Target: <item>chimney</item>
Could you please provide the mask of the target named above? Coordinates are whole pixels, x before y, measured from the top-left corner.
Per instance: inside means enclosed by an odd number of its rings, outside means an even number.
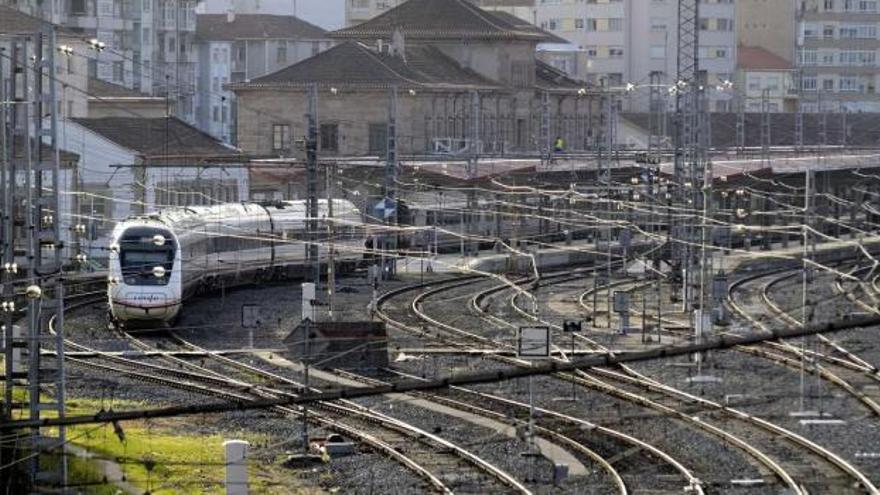
[[[392,34],[391,45],[390,43],[389,49],[390,55],[399,57],[405,61],[406,61],[405,48],[405,39],[403,34],[401,30],[395,28]]]
[[[226,11],[227,19],[227,23],[231,23],[235,21],[235,11],[234,0],[227,0],[227,7]]]

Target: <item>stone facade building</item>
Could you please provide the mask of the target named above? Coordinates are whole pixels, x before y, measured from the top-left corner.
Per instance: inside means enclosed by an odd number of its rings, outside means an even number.
[[[391,89],[396,87],[398,148],[402,154],[446,153],[454,154],[546,151],[554,137],[564,137],[568,149],[588,149],[593,142],[591,119],[597,114],[592,90],[536,59],[535,45],[555,37],[511,15],[483,11],[466,0],[411,0],[363,24],[329,33],[342,44],[286,69],[250,81],[230,85],[240,103],[238,119],[239,145],[246,153],[268,156],[289,156],[295,153],[294,143],[305,136],[309,84],[317,83],[321,155],[382,156],[385,151]]]

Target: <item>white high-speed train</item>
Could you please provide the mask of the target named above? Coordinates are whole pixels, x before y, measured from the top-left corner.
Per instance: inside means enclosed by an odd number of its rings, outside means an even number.
[[[133,217],[117,225],[113,232],[109,258],[108,291],[111,317],[115,324],[130,325],[168,323],[177,316],[184,300],[199,290],[264,280],[280,275],[298,275],[306,272],[307,222],[306,201],[284,201],[270,204],[240,203],[167,209],[159,213]],[[328,220],[328,200],[319,200],[319,260],[326,262],[331,228],[336,263],[345,266],[353,266],[361,259],[367,235],[361,213],[350,201],[333,199],[332,220]]]

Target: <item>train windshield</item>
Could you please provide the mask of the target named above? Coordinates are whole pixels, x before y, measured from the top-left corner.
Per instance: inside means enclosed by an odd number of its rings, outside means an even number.
[[[119,258],[124,282],[128,285],[167,285],[170,281],[176,250],[174,239],[170,231],[159,228],[138,227],[126,230],[121,237],[119,249]]]

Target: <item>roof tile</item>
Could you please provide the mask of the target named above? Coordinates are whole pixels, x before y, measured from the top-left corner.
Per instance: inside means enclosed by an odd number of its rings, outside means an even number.
[[[419,87],[470,88],[489,89],[500,88],[498,84],[481,76],[475,72],[462,67],[435,47],[422,45],[406,46],[406,59],[386,53],[379,53],[359,43],[346,42],[315,56],[271,74],[253,80],[249,83],[232,84],[233,88],[279,86],[302,86],[314,83],[321,85],[345,86],[349,85],[387,87],[395,85]]]
[[[547,33],[528,23],[518,20],[513,16],[483,10],[466,0],[409,0],[396,7],[361,24],[329,33],[333,38],[370,40],[382,38],[389,39],[395,29],[399,29],[407,39],[437,40],[442,39],[470,39],[529,40],[539,42],[550,41],[553,37]]]
[[[103,117],[105,118],[75,118],[69,119],[123,147],[142,155],[157,157],[159,156],[236,155],[238,152],[205,133],[176,118]]]
[[[294,16],[284,15],[250,14],[236,14],[230,23],[226,14],[199,14],[196,19],[196,39],[202,41],[230,41],[246,39],[323,39],[327,38],[327,31]]]

